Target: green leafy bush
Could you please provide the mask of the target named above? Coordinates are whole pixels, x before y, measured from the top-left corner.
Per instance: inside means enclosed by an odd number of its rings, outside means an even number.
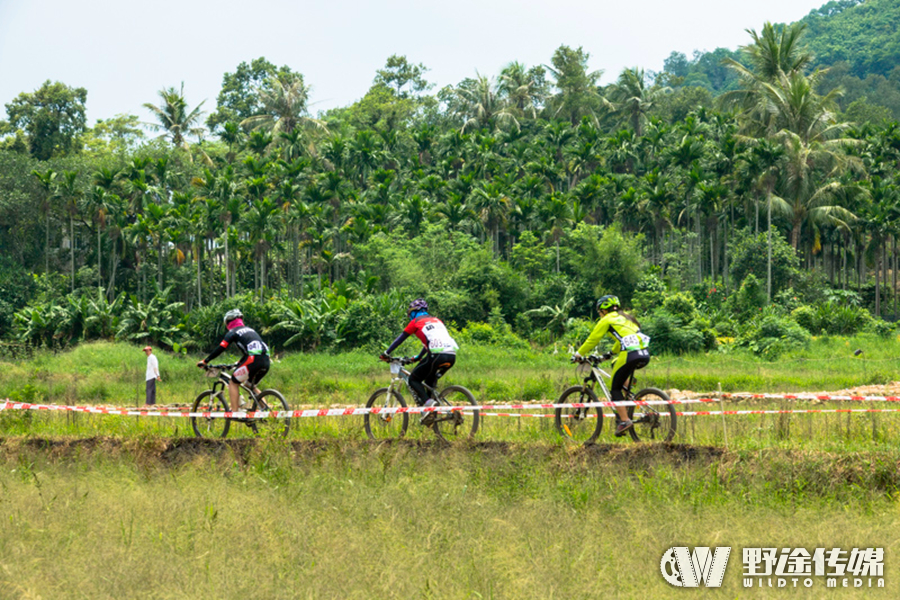
[[[686,324],[680,317],[661,309],[656,311],[647,318],[642,319],[642,331],[651,338],[650,349],[652,354],[661,354],[665,353],[678,354],[701,351],[705,345],[704,333],[691,324]]]
[[[737,345],[749,349],[756,354],[769,360],[773,360],[790,350],[805,347],[811,339],[809,332],[791,319],[778,313],[775,309],[769,309],[752,321],[737,340]]]
[[[635,287],[635,293],[632,302],[635,311],[642,313],[647,313],[657,308],[661,307],[666,297],[667,288],[665,283],[656,273],[648,273],[643,276]]]
[[[767,237],[764,231],[755,236],[748,228],[736,232],[728,247],[731,265],[731,270],[735,281],[742,282],[751,274],[764,283],[767,279]],[[795,251],[780,232],[774,231],[772,237],[772,288],[773,294],[789,286],[789,282],[795,275],[800,265],[800,260]]]

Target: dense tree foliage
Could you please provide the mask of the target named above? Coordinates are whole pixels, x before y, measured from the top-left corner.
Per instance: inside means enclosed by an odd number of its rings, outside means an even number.
[[[820,93],[842,88],[844,92],[838,100],[838,106],[857,122],[881,123],[886,117],[900,118],[900,40],[897,33],[900,26],[900,0],[834,0],[811,12],[795,25],[804,29],[803,46],[808,53],[810,66],[824,70]],[[695,52],[690,60],[683,53],[673,52],[665,62],[660,78],[666,85],[704,88],[715,95],[738,88],[737,76],[724,67],[723,59],[739,59],[739,53],[722,47],[710,52]]]
[[[495,75],[480,74],[430,95],[426,67],[392,55],[365,96],[352,105],[312,117],[303,75],[258,59],[225,76],[219,105],[207,123],[216,136],[197,141],[201,106],[189,107],[182,90],[162,89],[159,101],[145,105],[163,135],[146,142],[134,128],[136,117],[123,115],[72,137],[80,145],[41,156],[34,154],[34,130],[6,128],[0,167],[0,273],[22,285],[0,286],[0,333],[34,344],[63,345],[89,337],[152,339],[174,347],[211,344],[224,308],[240,306],[276,347],[315,349],[385,343],[410,297],[425,296],[465,339],[502,343],[573,341],[587,330],[597,295],[612,292],[639,311],[660,352],[709,349],[725,338],[770,357],[824,329],[890,331],[890,326],[869,315],[896,315],[897,166],[900,162],[900,125],[849,123],[839,109],[840,91],[824,90],[827,73],[814,69],[803,26],[766,25],[740,50],[714,62],[672,55],[661,77],[652,78],[639,68],[627,69],[605,87],[582,48],[558,47],[544,67],[512,62]],[[701,63],[712,86],[686,85]],[[833,309],[840,326],[822,320]],[[710,90],[730,88],[715,101]]]

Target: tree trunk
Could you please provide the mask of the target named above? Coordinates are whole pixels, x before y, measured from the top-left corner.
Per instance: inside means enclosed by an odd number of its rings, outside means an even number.
[[[875,316],[880,318],[880,269],[881,255],[876,248],[875,257],[876,255],[875,262]]]
[[[767,303],[771,305],[772,297],[772,251],[771,228],[771,191],[767,195]],[[795,230],[799,231],[799,227],[795,225]],[[793,238],[793,231],[792,233],[792,240]],[[796,244],[794,248],[796,251]]]
[[[197,240],[197,254],[196,258],[197,268],[197,296],[198,306],[202,308],[202,280],[201,276],[202,268],[202,248],[203,238]]]
[[[49,263],[50,241],[50,218],[49,201],[47,204],[45,215],[45,274],[49,273]]]
[[[74,226],[74,218],[70,214],[70,250],[71,272],[71,291],[74,292],[75,286],[75,249]]]
[[[118,254],[117,249],[118,243],[118,239],[114,239],[111,251],[110,262],[110,277],[107,289],[107,301],[111,301],[115,295],[115,279],[118,260]]]
[[[98,223],[98,254],[97,258],[98,270],[98,289],[102,289],[102,266],[101,243],[101,229]]]
[[[893,235],[891,235],[891,294],[894,298],[894,320],[897,321],[897,238]]]

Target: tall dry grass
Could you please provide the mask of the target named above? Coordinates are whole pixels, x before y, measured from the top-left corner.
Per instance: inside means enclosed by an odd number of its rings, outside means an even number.
[[[0,598],[680,598],[684,595],[742,597],[740,546],[886,547],[885,590],[840,590],[842,597],[897,597],[900,571],[892,549],[900,538],[894,495],[898,479],[896,470],[873,471],[826,454],[736,453],[717,449],[610,447],[574,450],[556,446],[487,444],[453,448],[428,443],[374,444],[355,442],[276,445],[241,441],[230,444],[101,439],[44,444],[28,440],[6,441],[0,449]],[[659,573],[659,560],[667,547],[685,544],[735,547],[722,590],[687,591],[669,587]],[[814,598],[825,596],[824,579],[810,590],[790,590],[791,597]],[[868,458],[896,465],[896,451]],[[763,599],[787,592],[775,589],[752,592]]]

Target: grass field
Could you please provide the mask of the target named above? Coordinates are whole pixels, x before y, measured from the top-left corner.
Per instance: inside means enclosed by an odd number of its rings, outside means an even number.
[[[405,441],[375,444],[364,439],[360,419],[294,419],[289,440],[254,439],[239,425],[228,440],[194,440],[185,419],[9,412],[0,413],[0,598],[468,598],[825,597],[896,597],[900,591],[900,510],[900,414],[786,415],[682,419],[676,444],[662,446],[615,441],[607,427],[594,448],[573,447],[558,439],[551,420],[484,418],[476,441],[449,446],[435,442],[433,433],[413,424]],[[735,354],[656,359],[642,374],[642,383],[678,389],[749,391],[819,391],[896,380],[900,342],[858,337],[851,340],[816,340],[808,351],[771,364]],[[137,347],[102,343],[0,365],[0,396],[29,401],[133,405],[142,400],[144,357]],[[741,589],[741,547],[884,547],[885,588],[827,590],[820,576],[811,589]],[[552,399],[576,378],[564,354],[513,352],[473,347],[452,373],[451,382],[471,386],[480,400]],[[363,404],[371,391],[390,380],[386,367],[365,354],[284,356],[265,383],[284,390],[292,405]],[[723,589],[680,590],[667,585],[658,570],[663,552],[675,545],[733,547]],[[161,403],[184,404],[207,386],[191,359],[162,355]],[[786,402],[741,402],[743,406],[782,407]],[[860,347],[866,360],[850,357]],[[839,405],[815,402],[815,409]]]
[[[898,482],[896,451],[869,454],[872,465],[860,464],[860,457],[784,451],[726,452],[718,448],[623,446],[570,449],[557,446],[484,443],[469,447],[448,447],[430,443],[298,442],[285,446],[247,440],[230,442],[94,439],[86,440],[6,440],[0,446],[3,468],[0,477],[0,598],[619,598],[680,597],[689,592],[670,587],[659,575],[660,556],[672,545],[832,547],[884,546],[886,589],[840,591],[849,597],[896,597],[899,590],[894,549],[900,537],[894,492]],[[694,592],[704,597],[735,597],[741,594],[741,562],[736,548],[722,588]],[[821,579],[812,590],[791,590],[792,597],[823,597],[825,582]],[[772,597],[785,590],[754,590],[761,597]]]

